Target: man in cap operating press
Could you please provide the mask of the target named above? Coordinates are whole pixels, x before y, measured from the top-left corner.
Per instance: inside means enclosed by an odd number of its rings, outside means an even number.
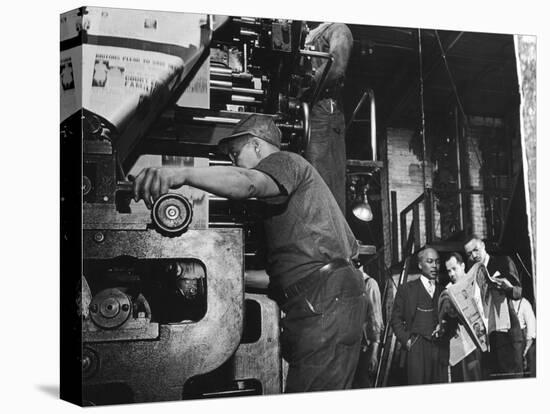
[[[231,199],[257,198],[265,204],[264,226],[266,231],[267,259],[266,270],[270,279],[269,290],[283,311],[281,342],[283,355],[289,364],[285,393],[319,390],[332,390],[350,388],[359,356],[366,303],[362,276],[350,260],[358,255],[358,244],[337,203],[318,172],[305,160],[296,154],[280,150],[281,133],[269,115],[251,114],[237,124],[232,135],[220,141],[219,149],[230,156],[234,166],[195,168],[145,168],[134,180],[134,196],[136,200],[143,199],[149,209],[155,200],[171,188],[178,188],[185,184]]]

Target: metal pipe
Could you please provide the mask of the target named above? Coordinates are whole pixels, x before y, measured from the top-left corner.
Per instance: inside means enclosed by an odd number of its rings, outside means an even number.
[[[258,33],[251,30],[241,29],[240,31],[240,35],[245,36],[255,37],[259,37],[259,35]]]
[[[358,113],[364,102],[368,96],[368,88],[363,94],[360,100],[356,106],[345,128],[347,130],[351,125],[354,121]]]
[[[462,37],[464,34],[464,32],[460,32],[453,40],[449,45],[446,50],[446,53],[448,53],[456,44]]]
[[[233,92],[242,93],[246,93],[256,95],[264,95],[264,91],[260,89],[256,89],[237,87],[233,87],[232,90]]]
[[[231,100],[234,102],[255,103],[255,98],[252,96],[235,95],[231,95]]]
[[[256,95],[257,96],[264,95],[264,91],[262,90],[258,90],[246,88],[235,87],[215,86],[211,86],[211,90],[224,92],[246,94]]]
[[[215,74],[224,75],[232,75],[233,72],[232,69],[228,68],[215,66],[211,66],[210,69],[211,73]]]
[[[454,118],[455,116],[455,141],[456,151],[457,173],[457,185],[459,193],[458,195],[459,213],[459,217],[460,229],[465,230],[464,227],[463,196],[460,192],[462,189],[462,177],[461,158],[460,143],[459,141],[460,137],[459,126],[458,113],[458,109],[455,104]]]
[[[215,67],[211,67],[211,76],[215,76],[224,78],[228,78],[251,81],[253,77],[251,74],[243,72],[234,72],[232,69],[219,67],[213,66]]]
[[[258,21],[256,21],[256,18],[246,17],[244,17],[240,16],[242,17],[237,17],[233,18],[233,21],[239,23],[243,23],[251,25],[261,26],[261,23]]]
[[[419,65],[420,94],[420,101],[421,123],[422,149],[422,161],[423,183],[423,188],[426,189],[426,148],[425,125],[424,95],[424,87],[423,70],[422,61],[423,57],[422,50],[422,34],[421,29],[418,29],[418,43]]]
[[[401,97],[396,105],[394,105],[391,113],[387,120],[388,122],[392,120],[402,111],[405,104],[410,97],[416,90],[417,84],[413,82],[411,85]],[[441,64],[441,60],[437,60],[433,59],[425,72],[424,79],[425,84],[434,74],[438,73],[437,70]],[[464,32],[460,32],[455,38],[450,44],[450,45],[445,51],[446,54],[456,45],[462,36]],[[436,31],[436,36],[439,40],[439,38]]]
[[[212,80],[210,80],[210,82],[211,86],[231,89],[233,86],[232,82],[230,81]]]
[[[352,115],[345,128],[348,129],[354,121],[360,109],[364,103],[367,97],[369,98],[370,106],[371,139],[372,160],[376,162],[377,156],[376,126],[376,104],[374,92],[371,88],[367,88],[363,94]]]
[[[238,123],[241,119],[239,118],[230,118],[218,117],[210,116],[206,116],[204,117],[193,117],[192,120],[198,122],[217,123],[221,124],[234,125]]]
[[[304,120],[303,126],[304,146],[304,152],[309,146],[311,135],[311,129],[310,112],[310,108],[308,103],[307,102],[303,102],[302,104],[302,108]]]
[[[371,129],[371,138],[372,158],[373,162],[377,160],[377,138],[376,115],[376,105],[374,92],[372,89],[368,89],[370,102],[370,107]]]
[[[248,58],[247,42],[243,43],[243,70],[246,74],[248,71],[248,66],[247,62]]]
[[[264,91],[261,89],[245,88],[233,86],[233,82],[229,81],[216,80],[210,79],[211,90],[239,93],[243,94],[260,95],[264,95]]]

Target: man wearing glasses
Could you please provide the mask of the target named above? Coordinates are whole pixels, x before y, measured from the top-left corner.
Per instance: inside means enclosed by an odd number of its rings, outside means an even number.
[[[489,323],[488,329],[489,335],[489,352],[487,356],[489,363],[489,374],[493,379],[521,377],[523,371],[522,348],[523,337],[518,317],[513,305],[513,301],[522,298],[522,289],[517,270],[513,261],[507,256],[492,256],[487,253],[484,242],[478,237],[474,236],[463,246],[471,264],[476,263],[482,263],[495,282],[489,285],[489,294],[494,297],[499,293],[503,295],[509,311],[509,326],[505,328],[500,328]],[[491,315],[485,315],[487,319]]]
[[[345,389],[351,387],[359,356],[366,303],[362,274],[352,265],[351,259],[358,255],[358,244],[331,192],[317,171],[304,159],[296,154],[280,150],[281,133],[269,115],[251,114],[236,125],[232,135],[220,141],[218,145],[221,152],[228,154],[235,166],[195,168],[145,168],[134,180],[134,197],[136,201],[142,198],[149,209],[155,200],[170,189],[190,185],[219,196],[235,199],[257,198],[265,203],[264,227],[266,232],[267,254],[266,270],[270,280],[269,287],[270,293],[283,311],[281,342],[283,354],[289,365],[285,392],[296,392]]]

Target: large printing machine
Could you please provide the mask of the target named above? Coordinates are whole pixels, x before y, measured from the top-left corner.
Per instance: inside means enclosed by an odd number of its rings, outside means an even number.
[[[62,69],[74,68],[74,82],[83,82],[82,107],[61,121],[61,143],[82,138],[83,267],[78,289],[79,316],[82,322],[82,369],[84,402],[91,405],[276,393],[282,392],[285,372],[279,345],[279,309],[264,291],[245,290],[245,272],[264,268],[264,247],[259,204],[254,200],[236,203],[186,186],[159,199],[151,211],[131,199],[129,176],[148,166],[201,166],[230,164],[228,159],[216,152],[216,142],[230,133],[235,123],[253,111],[272,115],[283,133],[283,149],[302,153],[309,138],[309,108],[318,95],[322,82],[305,99],[299,95],[308,87],[311,76],[307,63],[312,56],[326,59],[325,76],[331,64],[330,55],[303,50],[305,34],[303,22],[219,16],[195,16],[195,27],[188,20],[180,25],[197,42],[192,47],[176,40],[157,38],[120,22],[137,22],[154,33],[175,19],[159,12],[126,11],[122,17],[116,9],[83,8],[78,11],[74,34],[68,29],[62,42]],[[156,81],[136,94],[130,65],[112,63],[120,60],[149,62],[166,54],[170,71],[156,75]],[[82,53],[82,74],[76,71],[74,53]],[[64,82],[65,93],[71,92],[70,83]]]

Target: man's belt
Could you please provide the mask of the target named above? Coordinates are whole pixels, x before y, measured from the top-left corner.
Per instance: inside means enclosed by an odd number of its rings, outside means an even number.
[[[276,288],[272,290],[271,295],[279,304],[281,304],[301,294],[309,289],[317,283],[324,277],[341,268],[348,266],[352,266],[351,260],[338,258],[333,260],[321,267],[321,268],[302,278],[285,288]]]
[[[338,101],[339,99],[342,95],[341,87],[336,86],[334,87],[325,89],[320,92],[318,100],[329,99],[334,99],[332,100]]]

